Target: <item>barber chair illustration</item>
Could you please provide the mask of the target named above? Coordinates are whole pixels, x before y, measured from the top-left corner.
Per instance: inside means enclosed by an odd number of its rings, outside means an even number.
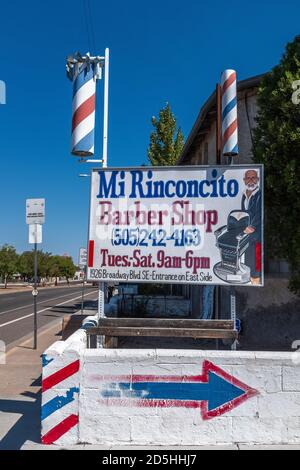
[[[214,266],[214,272],[217,277],[228,283],[235,283],[245,284],[250,282],[250,268],[244,264],[242,262],[241,258],[249,246],[250,235],[244,233],[245,228],[250,225],[250,218],[248,212],[237,210],[233,210],[228,214],[227,224],[215,231],[216,241],[216,246],[220,249],[221,261]]]

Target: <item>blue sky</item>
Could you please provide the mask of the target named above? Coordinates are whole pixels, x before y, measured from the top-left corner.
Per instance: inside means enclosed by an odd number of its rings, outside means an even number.
[[[147,149],[151,127],[151,118],[168,100],[187,138],[201,106],[215,86],[225,68],[236,68],[240,80],[267,71],[279,61],[287,42],[291,41],[299,32],[300,0],[272,1],[254,0],[250,3],[235,0],[225,3],[217,0],[213,2],[166,0],[139,1],[135,0],[114,0],[108,1],[90,0],[96,49],[90,52],[103,54],[105,46],[111,49],[109,137],[108,162],[111,166],[139,165],[147,161]],[[46,220],[42,249],[59,254],[68,253],[77,260],[79,247],[86,245],[89,198],[89,179],[80,179],[77,174],[89,171],[89,165],[79,165],[76,158],[70,155],[71,101],[72,87],[65,74],[65,57],[78,50],[84,53],[90,49],[84,14],[84,0],[21,1],[3,2],[1,6],[0,55],[0,79],[7,83],[7,105],[0,105],[1,196],[0,201],[1,218],[0,244],[11,243],[20,251],[28,249],[28,231],[25,222],[25,198],[46,197]],[[98,105],[96,121],[96,155],[101,156],[102,120],[102,87],[101,82],[98,91]]]

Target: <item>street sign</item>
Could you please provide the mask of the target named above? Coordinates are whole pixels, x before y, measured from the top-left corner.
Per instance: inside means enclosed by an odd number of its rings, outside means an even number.
[[[44,224],[45,222],[45,199],[27,199],[26,202],[26,222],[28,225],[33,224]]]
[[[80,248],[79,253],[79,264],[80,269],[85,269],[87,265],[87,249],[85,248]]]
[[[29,227],[29,244],[41,244],[42,242],[42,225],[38,224],[30,224]]]
[[[230,285],[263,286],[263,167],[259,165],[234,165],[232,166],[148,167],[124,169],[101,169],[92,171],[87,278],[91,281],[174,283],[214,285]]]
[[[37,289],[33,289],[32,292],[32,294],[34,297],[38,295],[38,293],[39,293]]]

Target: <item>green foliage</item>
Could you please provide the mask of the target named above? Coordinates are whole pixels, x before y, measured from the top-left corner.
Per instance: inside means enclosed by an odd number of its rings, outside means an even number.
[[[69,282],[69,279],[74,277],[76,270],[76,268],[73,262],[71,257],[60,257],[59,267],[60,269],[60,275],[66,278],[67,282]]]
[[[17,255],[14,247],[5,245],[0,250],[0,276],[5,280],[5,284],[7,284],[7,279],[15,274],[19,274],[24,281],[30,281],[34,276],[34,251],[26,251],[19,255]],[[76,271],[76,267],[73,262],[71,257],[60,256],[41,251],[37,251],[38,261],[38,278],[56,278],[56,284],[59,277],[67,278],[66,279],[69,283],[69,279],[74,277]]]
[[[34,275],[34,253],[31,251],[26,251],[19,255],[17,266],[17,270],[18,272],[21,276],[24,281],[28,278],[32,278]]]
[[[5,287],[6,289],[8,279],[14,274],[16,273],[18,258],[18,256],[14,247],[9,245],[4,245],[0,250],[0,276],[4,279]]]
[[[291,99],[295,89],[294,81],[300,80],[300,36],[297,36],[293,42],[288,44],[284,55],[279,64],[263,79],[258,96],[259,111],[257,121],[257,128],[254,135],[254,161],[265,164],[266,247],[271,258],[282,258],[288,260],[292,273],[290,287],[293,292],[300,294],[300,200],[299,195],[300,167],[299,163],[300,155],[300,104]]]
[[[158,166],[175,165],[182,151],[184,144],[184,138],[180,126],[177,130],[176,120],[168,103],[164,108],[159,111],[159,118],[157,121],[156,117],[152,117],[152,123],[154,130],[150,136],[150,144],[148,150],[148,159],[153,166]]]

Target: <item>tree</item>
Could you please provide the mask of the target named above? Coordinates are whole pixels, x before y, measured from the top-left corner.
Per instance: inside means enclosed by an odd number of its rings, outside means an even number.
[[[150,144],[148,150],[148,159],[153,166],[175,165],[182,151],[184,144],[184,137],[180,127],[177,130],[176,119],[172,112],[169,104],[167,103],[165,107],[159,111],[159,118],[157,121],[156,117],[152,117],[152,124],[155,130],[150,134]]]
[[[24,251],[18,258],[17,269],[19,273],[24,281],[30,279],[28,278],[33,278],[34,274],[34,255],[33,251]]]
[[[18,258],[18,271],[22,277],[24,281],[30,279],[34,278],[34,251],[24,251]],[[38,277],[49,277],[51,273],[51,254],[46,252],[45,254],[42,250],[37,252],[38,264]]]
[[[73,262],[71,257],[69,257],[61,256],[59,262],[59,271],[61,276],[66,278],[68,285],[69,283],[69,279],[74,277],[76,271],[76,267]]]
[[[299,163],[300,153],[300,105],[292,96],[300,76],[300,36],[297,36],[294,41],[288,44],[285,52],[278,66],[274,67],[272,71],[266,75],[261,84],[258,96],[258,103],[259,109],[253,147],[254,161],[265,165],[265,190],[266,222],[266,247],[270,257],[284,258],[289,262],[291,273],[290,287],[293,292],[300,294],[300,200],[299,195],[300,167]]]
[[[52,263],[51,265],[52,254],[48,252],[38,251],[38,273],[40,277],[48,278],[51,277],[51,269]]]
[[[50,260],[49,261],[49,267],[48,265],[49,273],[50,277],[55,277],[55,286],[57,286],[58,279],[60,276],[60,256],[51,256]]]
[[[6,244],[0,249],[0,275],[3,279],[4,280],[5,288],[7,288],[7,284],[9,277],[16,273],[17,271],[17,266],[18,256],[14,247]]]

